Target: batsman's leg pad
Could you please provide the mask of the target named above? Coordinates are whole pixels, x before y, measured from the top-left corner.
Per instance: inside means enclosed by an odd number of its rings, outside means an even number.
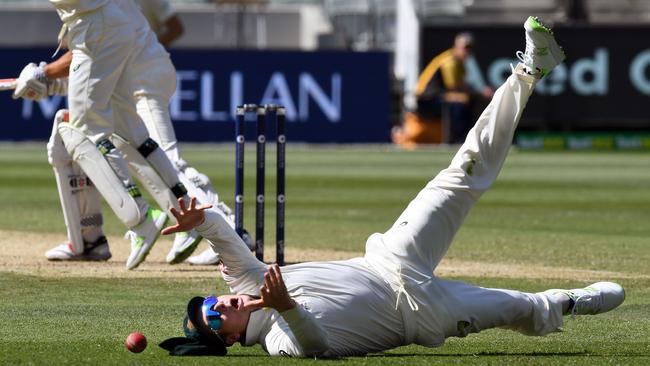
[[[54,172],[68,236],[68,242],[72,244],[71,248],[74,254],[82,254],[84,249],[84,241],[93,242],[103,235],[102,227],[103,221],[101,209],[101,199],[98,192],[81,168],[73,161],[72,156],[68,153],[58,132],[58,124],[68,122],[69,113],[65,108],[57,112],[55,116],[52,133],[47,145],[48,157],[48,162],[52,165]]]
[[[53,167],[72,163],[73,159],[66,149],[62,140],[58,132],[58,125],[64,122],[68,122],[69,115],[67,109],[60,109],[55,115],[52,132],[49,140],[47,144],[48,162]]]
[[[145,217],[147,210],[147,204],[141,199],[137,199],[140,195],[136,187],[130,183],[130,178],[125,182],[118,177],[118,173],[113,169],[113,165],[108,162],[105,156],[111,154],[114,160],[120,158],[122,154],[115,150],[112,144],[102,142],[96,146],[86,135],[66,123],[61,123],[57,128],[67,150],[71,155],[76,163],[81,167],[92,180],[95,186],[99,191],[121,221],[128,227],[133,227],[139,224]]]
[[[65,165],[59,165],[53,167],[61,204],[67,229],[68,239],[72,244],[75,254],[80,254],[84,252],[84,239],[92,241],[103,234],[102,230],[103,218],[101,210],[101,200],[98,192],[90,180],[76,163],[72,163]]]
[[[59,124],[67,121],[68,114],[66,109],[62,109],[57,112],[53,123],[53,130],[47,145],[48,161],[53,168],[62,210],[67,231],[68,242],[71,244],[70,249],[76,254],[83,254],[84,246],[81,230],[81,217],[79,205],[72,189],[72,185],[77,182],[78,178],[74,172],[72,167],[73,161],[71,156],[67,151],[59,134],[57,129]]]
[[[206,175],[199,173],[196,169],[192,167],[183,159],[179,157],[178,149],[174,148],[175,149],[166,150],[165,152],[169,158],[174,164],[180,173],[179,178],[186,188],[189,196],[196,197],[200,204],[218,204],[218,196],[208,177]]]
[[[156,202],[159,207],[166,212],[172,207],[180,210],[176,198],[174,194],[152,166],[147,161],[139,151],[135,149],[132,145],[119,135],[114,134],[111,139],[117,149],[121,150],[128,164],[130,173],[137,178],[143,186]]]
[[[74,195],[77,199],[81,215],[80,219],[82,236],[85,242],[94,242],[104,235],[102,228],[103,224],[103,217],[102,212],[101,197],[99,192],[91,180],[90,180],[77,163],[73,163],[72,168],[77,174],[79,180],[76,187],[78,190]]]
[[[214,202],[211,196],[207,195],[205,191],[194,185],[192,181],[187,177],[185,173],[179,171],[178,177],[181,182],[187,189],[187,194],[191,197],[196,197],[197,201],[201,204],[213,204]]]
[[[199,172],[194,168],[192,166],[188,166],[184,171],[184,173],[196,189],[202,191],[207,198],[207,203],[218,203],[218,195],[215,190],[209,179],[206,175]],[[187,189],[190,191],[190,188]]]

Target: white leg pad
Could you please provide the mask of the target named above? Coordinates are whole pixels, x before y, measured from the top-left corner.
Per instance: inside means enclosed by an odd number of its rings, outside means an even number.
[[[80,178],[74,175],[71,164],[67,165],[54,167],[54,173],[58,190],[69,242],[72,244],[75,254],[81,254],[84,250],[84,245],[81,230],[81,216],[78,202],[73,193],[70,186],[72,182],[76,181]]]
[[[86,173],[91,179],[95,186],[118,217],[126,226],[130,228],[139,224],[145,217],[147,209],[146,204],[140,205],[138,201],[130,195],[123,183],[118,177],[116,173],[96,146],[84,133],[70,126],[66,123],[61,123],[58,127],[58,131],[63,141],[67,151],[70,153],[74,160]]]
[[[67,118],[67,110],[60,110],[56,113],[53,125],[53,130],[47,145],[48,157],[48,161],[53,168],[63,214],[66,227],[68,240],[72,244],[71,248],[75,254],[81,254],[84,250],[84,245],[81,230],[81,216],[78,202],[73,195],[71,188],[71,184],[76,178],[72,168],[73,163],[72,158],[68,153],[58,133],[57,126]]]
[[[125,139],[115,134],[110,138],[117,149],[121,150],[129,166],[129,170],[133,176],[137,178],[142,185],[152,197],[160,208],[167,212],[172,206],[180,210],[176,198],[167,185],[145,158],[129,143]]]
[[[183,181],[190,195],[196,193],[197,198],[199,193],[204,197],[205,197],[205,201],[201,201],[201,203],[209,203],[218,204],[218,196],[214,188],[209,179],[206,175],[199,172],[194,168],[188,165],[183,172],[184,174],[191,183],[189,185]]]
[[[184,186],[187,190],[188,196],[192,197],[196,197],[198,203],[203,204],[216,204],[212,197],[204,191],[198,187],[189,179],[185,173],[179,172],[179,179]]]

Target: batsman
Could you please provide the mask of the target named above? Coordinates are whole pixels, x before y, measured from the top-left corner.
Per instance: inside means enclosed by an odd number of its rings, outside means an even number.
[[[118,176],[124,175],[117,158],[122,155],[130,172],[150,194],[161,209],[166,210],[177,205],[176,197],[183,195],[185,188],[203,203],[214,203],[228,214],[229,208],[220,201],[209,179],[182,159],[169,114],[169,101],[176,88],[176,73],[168,54],[160,45],[179,36],[179,20],[166,1],[139,1],[140,11],[153,17],[148,21],[142,16],[133,2],[125,2],[121,6],[132,15],[114,27],[136,28],[131,37],[135,37],[143,55],[132,68],[127,79],[114,87],[120,90],[111,96],[110,106],[113,110],[114,131],[106,130],[107,139],[99,142],[112,148],[104,155]],[[82,107],[71,103],[71,111],[62,110],[57,113],[48,147],[48,160],[53,167],[68,233],[68,242],[49,250],[45,255],[49,260],[108,260],[111,256],[102,228],[103,219],[98,189],[113,207],[115,190],[120,191],[119,184],[107,189],[104,181],[94,182],[87,176],[97,174],[76,162],[65,146],[61,131],[68,131],[72,124],[80,125],[83,121],[74,122],[74,111]],[[72,50],[50,64],[29,64],[22,70],[13,97],[38,100],[49,95],[66,95],[73,92],[79,81],[73,74],[78,73],[81,66],[70,67],[77,60],[84,58],[76,48],[72,38]],[[128,230],[127,235],[132,241],[132,252],[127,262],[127,269],[135,268],[143,260],[159,233],[151,225],[146,237],[135,230]],[[166,261],[173,264],[181,262],[191,254],[202,238],[194,231],[177,233]],[[70,16],[67,20],[78,19],[80,23],[100,23],[95,13],[103,13],[115,7],[110,1],[91,2],[81,1],[76,7],[96,7],[80,16]],[[111,80],[94,80],[89,88],[90,94],[81,97],[70,94],[71,100],[82,98],[99,99],[92,104],[96,109],[107,96],[108,86],[104,91],[100,86]],[[146,214],[155,218],[155,227],[160,228],[166,218],[159,210],[151,209]],[[135,185],[126,185],[135,202],[143,202]],[[107,168],[101,160],[90,168]],[[131,210],[116,211],[117,216],[130,214]],[[93,122],[91,113],[87,113],[89,122]],[[88,56],[97,57],[92,51]],[[119,65],[114,65],[117,74]],[[130,88],[132,95],[127,97]]]
[[[515,129],[536,83],[564,59],[564,53],[555,41],[552,31],[531,16],[525,23],[526,49],[517,54],[521,61],[499,89],[468,135],[449,165],[426,184],[387,231],[369,235],[364,256],[343,261],[311,262],[279,267],[266,265],[255,258],[218,212],[196,205],[194,198],[189,208],[181,204],[181,211],[171,210],[179,223],[162,231],[168,233],[196,228],[221,256],[223,261],[222,276],[234,294],[193,298],[188,305],[183,338],[173,338],[160,344],[174,354],[205,354],[224,355],[227,347],[239,341],[244,346],[259,344],[268,354],[308,357],[333,357],[358,356],[411,344],[429,347],[441,346],[447,337],[462,337],[494,327],[510,329],[530,336],[542,336],[562,329],[564,315],[598,314],[614,309],[624,301],[625,293],[620,285],[610,282],[599,282],[584,288],[568,290],[552,289],[537,293],[478,287],[463,282],[440,279],[433,274],[471,208],[497,178],[509,150]]]

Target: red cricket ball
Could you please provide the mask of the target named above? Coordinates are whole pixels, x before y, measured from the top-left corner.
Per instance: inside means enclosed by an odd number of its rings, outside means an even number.
[[[132,332],[126,339],[124,343],[125,347],[130,351],[134,353],[139,353],[143,351],[147,346],[147,342],[146,338],[142,333],[138,332]]]

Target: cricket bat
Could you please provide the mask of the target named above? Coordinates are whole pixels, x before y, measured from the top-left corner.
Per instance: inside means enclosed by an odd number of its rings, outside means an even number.
[[[17,83],[17,79],[11,78],[7,79],[0,79],[0,91],[9,90],[14,90],[16,87]]]

